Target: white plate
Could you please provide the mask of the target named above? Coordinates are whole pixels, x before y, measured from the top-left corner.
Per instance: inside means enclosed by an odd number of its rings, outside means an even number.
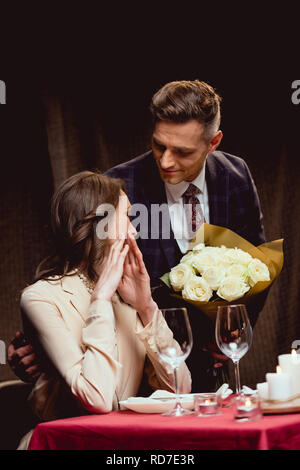
[[[140,401],[137,399],[133,401],[129,400],[121,401],[119,402],[121,406],[136,412],[141,413],[162,413],[167,411],[171,409],[175,406],[175,400],[173,397],[166,401],[161,401],[156,399],[146,398],[141,399]],[[189,395],[180,400],[182,407],[189,410],[193,410],[194,404],[193,395]]]

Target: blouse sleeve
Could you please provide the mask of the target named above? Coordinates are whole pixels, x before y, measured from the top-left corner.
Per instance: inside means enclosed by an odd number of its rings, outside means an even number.
[[[151,321],[143,328],[138,325],[136,331],[137,335],[144,345],[146,350],[148,361],[146,369],[150,386],[154,389],[165,389],[175,392],[174,375],[173,368],[159,357],[152,332],[152,326],[153,322]],[[177,376],[179,393],[190,393],[191,389],[191,374],[184,361],[182,362],[178,369]],[[173,335],[160,311],[159,312],[159,330],[165,341],[174,347],[179,349],[179,346],[173,337]]]
[[[38,292],[29,289],[22,294],[21,301],[21,310],[35,329],[39,341],[52,363],[68,385],[75,396],[81,403],[85,409],[94,413],[103,413],[111,411],[121,365],[114,357],[115,345],[117,341],[114,323],[114,314],[111,302],[102,300],[96,300],[90,306],[86,323],[82,330],[82,347],[68,328],[57,306],[51,300],[43,298]]]

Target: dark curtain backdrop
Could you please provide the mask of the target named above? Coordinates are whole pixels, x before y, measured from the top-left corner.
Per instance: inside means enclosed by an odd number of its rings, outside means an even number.
[[[152,94],[167,81],[199,78],[212,84],[223,97],[222,128],[224,136],[220,149],[244,158],[251,170],[258,189],[264,215],[267,241],[284,237],[285,264],[282,273],[271,288],[267,301],[254,330],[254,340],[250,351],[241,361],[242,381],[250,386],[264,380],[266,371],[275,370],[278,354],[290,351],[292,341],[300,337],[299,304],[299,283],[300,279],[299,256],[299,237],[300,165],[298,139],[300,116],[300,108],[291,103],[291,82],[299,77],[286,74],[284,78],[270,74],[266,65],[264,73],[236,67],[236,73],[214,72],[210,69],[203,70],[197,63],[192,67],[179,66],[166,73],[152,67],[152,75],[145,71],[133,72],[128,63],[114,74],[105,67],[97,71],[84,67],[85,73],[61,74],[56,66],[56,73],[42,78],[18,81],[15,76],[7,78],[7,105],[0,108],[1,142],[1,204],[0,231],[1,243],[0,338],[7,344],[21,326],[18,303],[20,291],[32,278],[36,265],[45,254],[47,243],[48,204],[53,189],[68,176],[84,169],[99,169],[103,171],[116,164],[127,160],[149,149],[150,144],[151,124],[148,107]],[[0,380],[15,378],[8,366],[0,365]]]

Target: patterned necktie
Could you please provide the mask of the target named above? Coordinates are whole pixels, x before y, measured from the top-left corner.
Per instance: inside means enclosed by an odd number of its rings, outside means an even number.
[[[199,199],[198,200],[197,195],[201,191],[193,184],[189,184],[189,186],[182,196],[183,200],[184,208],[186,215],[187,220],[188,232],[189,239],[192,239],[195,235],[199,227],[203,224],[204,220],[204,216]]]

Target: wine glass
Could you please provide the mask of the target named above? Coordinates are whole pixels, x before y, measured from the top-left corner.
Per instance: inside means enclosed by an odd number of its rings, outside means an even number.
[[[215,331],[216,342],[221,351],[233,361],[235,374],[236,391],[237,395],[241,393],[239,366],[240,359],[246,354],[250,347],[252,342],[252,330],[245,305],[230,305],[226,306],[220,306],[218,307]]]
[[[180,365],[189,355],[191,351],[193,343],[192,332],[186,308],[166,308],[156,312],[153,323],[154,331],[153,329],[155,343],[159,356],[172,367],[174,372],[175,394],[175,408],[162,414],[162,416],[183,416],[193,413],[190,411],[185,409],[181,406],[178,388],[177,372]],[[160,311],[162,315],[173,335],[174,341],[170,343],[170,339],[165,337],[167,336],[162,333]]]

